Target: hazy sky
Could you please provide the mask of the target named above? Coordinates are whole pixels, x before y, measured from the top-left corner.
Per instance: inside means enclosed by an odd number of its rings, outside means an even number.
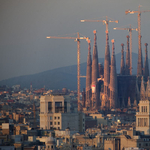
[[[121,51],[121,43],[126,44],[126,39],[127,31],[113,30],[114,27],[127,27],[130,23],[135,29],[137,26],[137,14],[130,15],[132,14],[125,15],[125,10],[129,9],[132,10],[138,10],[139,4],[142,5],[141,10],[150,10],[150,0],[0,0],[0,72],[0,80],[6,79],[12,77],[29,74],[32,74],[55,68],[76,64],[77,52],[77,43],[72,40],[46,39],[46,36],[66,36],[67,33],[70,36],[78,32],[86,36],[90,37],[92,41],[91,45],[93,48],[93,30],[96,29],[97,33],[98,53],[99,57],[104,57],[105,45],[105,25],[102,23],[89,23],[91,22],[80,23],[80,19],[97,19],[102,20],[106,16],[107,16],[115,20],[119,20],[119,24],[113,23],[109,23],[110,39],[115,39],[115,52],[118,53]],[[142,48],[144,57],[144,43],[150,43],[150,11],[142,14],[141,19]],[[88,47],[86,40],[81,40],[81,62],[86,62]],[[138,52],[138,35],[136,31],[133,31],[133,52]],[[110,46],[111,48],[111,41]],[[149,56],[150,58],[150,51]]]

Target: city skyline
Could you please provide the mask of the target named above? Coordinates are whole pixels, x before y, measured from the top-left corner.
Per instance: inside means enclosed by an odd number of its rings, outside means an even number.
[[[1,50],[0,61],[0,65],[1,71],[0,80],[23,75],[32,74],[60,67],[77,64],[76,60],[77,44],[72,40],[66,40],[46,39],[46,36],[66,36],[66,34],[70,34],[78,32],[90,38],[92,42],[90,43],[93,48],[93,30],[96,29],[97,31],[98,58],[104,58],[105,46],[105,25],[102,23],[80,23],[80,19],[105,19],[105,16],[111,17],[115,20],[119,20],[118,24],[112,22],[109,26],[109,39],[115,39],[115,54],[121,52],[121,43],[125,43],[125,51],[126,49],[126,35],[128,35],[128,31],[114,31],[113,28],[116,27],[127,27],[127,25],[132,24],[134,28],[137,28],[137,14],[129,15],[131,14],[125,15],[125,10],[138,10],[139,4],[142,5],[141,10],[149,10],[148,5],[149,7],[150,2],[146,1],[136,0],[129,1],[129,0],[120,2],[119,0],[112,1],[108,0],[104,1],[84,1],[86,0],[78,1],[69,1],[67,0],[58,2],[45,0],[41,2],[39,0],[30,2],[25,1],[19,2],[21,1],[13,0],[15,1],[0,2],[2,8],[1,9],[0,17],[2,21],[0,27],[1,34],[0,39],[0,46]],[[148,18],[150,12],[146,12],[141,15],[142,52],[145,57],[144,48],[144,43],[149,43],[148,38],[149,32],[148,27],[150,22]],[[81,41],[81,63],[86,62],[88,51],[88,43],[85,41]],[[138,53],[138,34],[133,30],[133,52]],[[112,46],[110,43],[110,49]],[[150,56],[149,52],[147,56]]]

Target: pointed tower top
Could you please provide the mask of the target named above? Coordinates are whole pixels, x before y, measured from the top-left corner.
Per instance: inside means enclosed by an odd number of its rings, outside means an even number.
[[[124,51],[124,44],[123,43],[121,44],[122,48],[121,52],[123,55]]]
[[[89,39],[86,41],[89,43],[92,41]]]
[[[90,40],[88,40],[88,49],[90,52],[91,49]]]
[[[110,41],[113,43],[116,41],[113,39]]]
[[[92,32],[95,34],[98,32],[95,30]]]
[[[148,44],[146,42],[145,45],[145,57],[149,57],[147,55],[147,48]]]
[[[96,32],[97,34],[96,30],[93,31],[94,35],[94,45],[96,45],[96,39],[97,41]]]
[[[145,46],[148,46],[148,43],[145,43]]]

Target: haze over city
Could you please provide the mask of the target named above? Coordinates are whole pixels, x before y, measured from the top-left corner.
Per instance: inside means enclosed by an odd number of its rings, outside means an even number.
[[[149,10],[150,1],[144,0],[128,0],[124,1],[116,0],[78,0],[74,1],[66,0],[61,1],[47,0],[40,1],[40,0],[25,1],[15,0],[9,0],[5,1],[0,1],[0,21],[1,19],[0,28],[0,53],[1,51],[0,60],[0,67],[1,69],[0,80],[23,75],[32,74],[55,68],[77,64],[76,58],[77,54],[77,43],[71,40],[46,39],[46,36],[66,36],[67,33],[70,36],[78,32],[83,35],[91,38],[91,45],[93,48],[93,30],[96,29],[97,31],[98,57],[103,59],[105,48],[105,25],[102,23],[81,23],[80,19],[96,19],[103,20],[107,16],[115,20],[119,20],[119,24],[113,23],[109,23],[109,39],[115,39],[115,52],[118,53],[121,51],[121,43],[126,43],[126,35],[128,35],[128,31],[114,31],[113,27],[127,27],[130,23],[133,28],[137,28],[137,14],[132,14],[125,15],[125,10],[138,10],[139,3],[141,6],[141,10]],[[144,43],[149,43],[150,29],[149,31],[150,18],[149,20],[150,12],[146,12],[141,14],[141,29],[142,41],[143,57],[144,55]],[[86,41],[82,40],[81,43],[81,62],[86,62],[88,49],[88,45]],[[133,52],[138,53],[138,33],[133,30]],[[150,53],[148,53],[149,57]]]

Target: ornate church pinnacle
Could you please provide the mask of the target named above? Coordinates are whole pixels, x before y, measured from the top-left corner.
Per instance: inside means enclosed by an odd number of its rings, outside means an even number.
[[[104,68],[104,91],[105,97],[102,103],[102,107],[106,106],[107,108],[106,104],[109,98],[109,90],[110,76],[110,56],[109,41],[109,37],[107,29],[106,31],[106,40],[105,53]]]
[[[127,37],[127,45],[126,58],[126,75],[129,75],[130,73],[130,68],[131,70],[130,65],[130,58],[129,45],[129,35],[125,36]]]
[[[148,53],[147,48],[148,44],[146,42],[145,45],[145,56],[144,69],[143,74],[147,82],[147,80],[149,75],[149,71],[148,58]]]
[[[124,44],[122,42],[121,47],[122,45],[121,56],[121,63],[120,74],[123,75],[125,74],[125,70],[124,57]]]
[[[111,62],[110,77],[110,94],[111,92],[110,97],[110,108],[116,108],[117,106],[117,79],[116,68],[115,53],[114,40],[115,39],[111,40],[112,44],[112,53]]]
[[[145,90],[144,79],[142,75],[141,79],[141,83],[140,94],[140,98],[144,100],[146,96]]]
[[[93,31],[94,35],[94,45],[96,45],[96,39],[97,41],[96,32],[97,34],[96,30]]]
[[[137,70],[137,74],[138,76],[142,76],[143,74],[143,66],[142,53],[142,48],[139,48],[138,53],[138,59]],[[141,37],[142,39],[142,36]]]
[[[94,39],[93,52],[92,68],[92,89],[93,87],[92,92],[92,107],[94,108],[98,108],[99,95],[98,90],[99,88],[98,87],[97,78],[99,77],[98,66],[98,54],[97,50],[96,37],[96,30],[93,31],[94,35]]]
[[[91,56],[91,49],[90,40],[88,40],[88,52],[87,63],[86,78],[86,104],[85,102],[86,106],[86,107],[90,107],[91,103],[91,74],[92,68],[91,67],[92,63]]]

